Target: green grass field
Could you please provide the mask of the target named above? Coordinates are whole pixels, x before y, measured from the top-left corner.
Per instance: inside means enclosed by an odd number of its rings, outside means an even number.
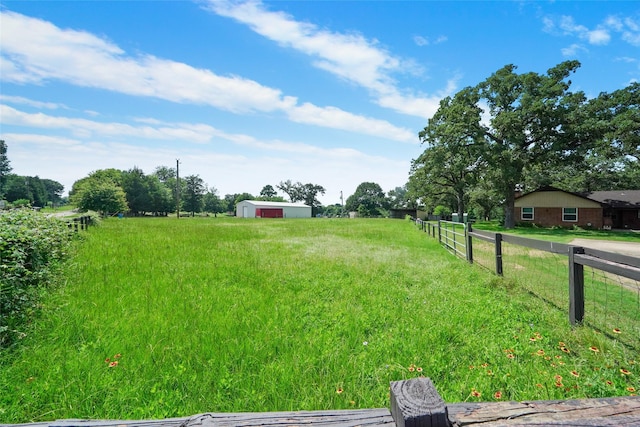
[[[566,312],[550,307],[509,281],[452,256],[408,221],[359,219],[255,220],[228,218],[152,218],[109,220],[87,232],[69,266],[64,285],[46,297],[41,314],[19,346],[0,354],[0,422],[24,422],[67,418],[134,419],[185,416],[203,412],[303,410],[388,407],[389,382],[423,375],[431,378],[445,401],[562,399],[630,395],[640,388],[639,352],[608,335],[569,326]]]

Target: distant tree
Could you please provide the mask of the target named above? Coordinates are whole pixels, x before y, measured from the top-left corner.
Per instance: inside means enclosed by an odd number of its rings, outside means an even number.
[[[128,206],[131,214],[136,215],[144,215],[145,213],[153,210],[151,193],[150,192],[149,183],[143,171],[135,166],[127,172],[122,172],[121,176],[122,188],[125,192]]]
[[[56,181],[49,179],[41,179],[47,193],[47,200],[49,203],[58,204],[62,201],[62,195],[64,188],[62,184]]]
[[[246,200],[252,200],[256,198],[251,194],[246,192],[244,193],[236,194],[235,196],[233,210],[235,210],[235,205],[240,202]]]
[[[75,181],[69,194],[69,200],[72,205],[79,207],[81,203],[82,196],[84,192],[93,187],[109,184],[119,187],[122,191],[122,171],[115,169],[105,169],[101,170],[92,171],[87,177]],[[124,211],[121,208],[118,212]]]
[[[153,174],[153,175],[157,176],[160,181],[165,184],[171,180],[175,180],[176,176],[176,169],[171,167],[163,166],[157,166]]]
[[[213,213],[215,214],[220,213],[225,211],[224,203],[219,197],[215,188],[211,186],[204,196],[204,208],[205,212]]]
[[[312,207],[312,211],[313,215],[317,209],[321,204],[317,198],[318,194],[325,194],[326,190],[323,186],[311,183],[303,184],[299,182],[293,183],[289,180],[278,183],[277,187],[288,195],[289,199],[292,203],[299,202],[303,202],[307,205]]]
[[[392,208],[397,208],[414,209],[418,207],[417,200],[411,194],[408,190],[406,183],[403,187],[396,187],[392,190],[387,193],[389,204]]]
[[[265,185],[262,189],[259,196],[267,199],[269,199],[277,196],[277,193],[274,188],[270,185]]]
[[[235,212],[235,201],[237,194],[226,194],[223,199],[222,202],[223,207],[225,211],[231,213],[231,212]]]
[[[83,211],[93,210],[99,212],[104,216],[113,213],[124,212],[128,210],[126,196],[121,187],[109,181],[96,181],[85,187],[78,194],[77,207]]]
[[[356,189],[353,195],[348,197],[346,203],[346,209],[349,211],[356,211],[362,216],[368,217],[381,216],[385,210],[389,208],[389,202],[382,189],[377,183],[369,182],[362,182]]]
[[[0,198],[2,198],[3,194],[4,187],[6,182],[7,176],[11,171],[10,163],[7,154],[7,146],[4,140],[0,140]]]
[[[8,201],[12,202],[23,199],[28,200],[31,205],[42,207],[47,205],[48,197],[45,186],[40,178],[38,177],[21,176],[13,174],[9,174],[6,178],[5,191],[5,196]]]
[[[195,216],[195,213],[201,212],[204,206],[204,195],[206,192],[206,185],[199,175],[191,175],[184,178],[185,184],[185,191],[182,197],[184,210],[191,212],[191,216]]]
[[[150,198],[150,211],[154,212],[154,215],[165,216],[176,210],[176,206],[174,197],[172,191],[160,181],[158,177],[154,175],[145,176],[146,185],[148,189]]]
[[[287,180],[279,183],[276,187],[282,191],[289,196],[290,202],[296,202],[302,200],[300,193],[299,183],[293,184],[291,180]]]
[[[9,174],[4,177],[5,181],[4,190],[5,188],[4,195],[9,202],[13,202],[19,200],[27,200],[31,203],[33,203],[33,198],[28,186],[28,182],[24,176],[20,176],[15,174]]]

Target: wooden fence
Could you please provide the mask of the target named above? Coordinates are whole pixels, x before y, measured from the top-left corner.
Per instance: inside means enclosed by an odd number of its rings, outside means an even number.
[[[640,426],[640,396],[634,396],[614,398],[585,399],[558,401],[494,402],[460,403],[446,404],[429,378],[420,377],[408,380],[397,381],[390,383],[390,408],[369,409],[254,413],[204,413],[189,417],[158,420],[69,420],[21,424],[26,427],[155,427],[203,427],[270,426],[274,427],[307,425],[329,427],[383,426],[388,427],[454,427],[525,426]]]
[[[67,221],[68,228],[74,230],[76,233],[80,230],[84,230],[88,229],[88,228],[91,223],[91,216],[87,215],[83,215],[85,216],[77,217]]]
[[[473,241],[477,239],[492,244],[495,262],[495,273],[502,276],[504,272],[503,259],[503,243],[508,243],[541,251],[567,256],[569,276],[569,317],[571,324],[583,323],[585,312],[585,291],[584,287],[585,279],[584,267],[586,266],[635,281],[640,283],[640,258],[583,247],[575,246],[554,242],[544,241],[516,236],[473,229],[471,224],[457,223],[448,221],[428,222],[417,219],[416,224],[431,236],[438,239],[441,244],[458,256],[464,258],[470,263],[474,263]]]

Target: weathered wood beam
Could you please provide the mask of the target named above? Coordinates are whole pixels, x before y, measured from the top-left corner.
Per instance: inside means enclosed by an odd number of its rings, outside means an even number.
[[[447,408],[445,403],[435,388],[430,378],[420,377],[415,379],[391,382],[390,393],[391,413],[397,427],[448,427],[450,426],[447,414]]]

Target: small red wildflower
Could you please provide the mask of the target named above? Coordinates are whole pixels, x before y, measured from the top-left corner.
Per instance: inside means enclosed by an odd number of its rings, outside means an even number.
[[[118,361],[113,361],[107,365],[111,368],[118,366]]]
[[[579,377],[579,373],[578,372],[574,370],[575,371],[572,371],[570,372],[572,376],[577,377]]]
[[[512,353],[508,353],[507,356],[507,358],[514,359],[515,357],[516,356]]]
[[[555,386],[558,387],[563,387],[563,384],[562,383],[558,381],[558,382],[555,383]]]
[[[634,392],[637,390],[633,387],[631,386],[629,387],[627,387],[626,390],[633,393]]]
[[[494,394],[494,398],[496,399],[500,399],[502,398],[502,394],[501,391],[496,391]]]
[[[110,361],[110,358],[107,357],[104,361],[106,363],[110,363],[111,359]]]
[[[471,395],[474,397],[481,397],[481,393],[474,389],[472,389]]]
[[[416,370],[418,373],[422,372],[423,370],[423,368],[421,367],[417,367]]]
[[[608,381],[607,379],[606,384],[610,386],[613,385],[613,382],[609,380]]]
[[[336,391],[337,394],[342,394],[343,392],[343,390],[340,386]]]
[[[600,351],[599,350],[597,347],[593,346],[592,345],[589,349],[594,352],[596,353]]]
[[[115,358],[113,359],[119,359],[121,356],[121,354],[119,353],[117,355],[116,353],[113,357]]]
[[[630,375],[631,372],[626,369],[622,368],[621,367],[620,372],[624,375]]]
[[[617,334],[620,334],[622,331],[618,328],[614,328],[612,331]]]
[[[541,349],[537,351],[536,354],[540,356],[543,356],[545,353],[543,349]]]
[[[543,388],[543,385],[541,383],[537,383],[536,386],[539,388]]]

